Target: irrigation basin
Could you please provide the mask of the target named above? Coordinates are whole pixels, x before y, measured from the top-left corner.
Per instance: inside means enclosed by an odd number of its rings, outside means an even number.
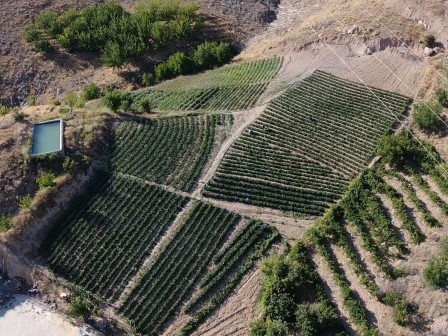
[[[63,145],[63,123],[62,119],[53,120],[34,124],[33,131],[33,143],[31,151],[31,156],[44,155],[44,154],[57,153],[62,155],[64,154]]]

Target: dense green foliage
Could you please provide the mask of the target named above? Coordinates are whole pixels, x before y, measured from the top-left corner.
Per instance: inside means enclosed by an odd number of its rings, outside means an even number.
[[[45,173],[36,179],[36,181],[40,188],[49,188],[55,186],[55,182],[54,181],[56,177],[57,176],[53,173]]]
[[[6,232],[13,227],[11,218],[9,216],[2,214],[0,217],[0,232]]]
[[[440,105],[444,107],[448,107],[448,94],[447,90],[445,90],[441,88],[439,88],[436,92],[436,94],[437,100]]]
[[[424,103],[414,106],[415,110],[413,118],[413,121],[416,126],[423,131],[430,132],[435,132],[441,129],[444,125],[441,114],[442,112],[442,106],[438,103]]]
[[[282,63],[282,58],[273,58],[223,67],[196,75],[186,76],[162,83],[152,88],[142,90],[132,94],[132,110],[138,111],[140,101],[145,99],[150,101],[153,109],[164,111],[169,110],[204,110],[218,111],[247,109],[254,106],[259,97],[264,91],[268,83],[278,72]],[[178,69],[184,68],[182,66],[172,65]],[[182,55],[175,58],[184,59]]]
[[[226,237],[240,220],[240,216],[204,203],[199,203],[193,209],[186,220],[176,232],[174,237],[160,254],[152,265],[144,274],[127,298],[120,310],[123,315],[130,320],[137,331],[149,335],[159,335],[167,320],[177,312],[195,284],[203,277],[213,258],[222,246]]]
[[[418,140],[406,130],[402,130],[400,133],[387,135],[382,138],[377,147],[377,155],[382,156],[384,162],[396,167],[404,168],[402,167],[417,166],[434,165],[434,160],[440,160],[440,157],[432,146],[420,140]]]
[[[177,214],[186,203],[186,199],[135,179],[125,178],[116,176],[101,183],[88,195],[84,195],[81,204],[66,217],[49,249],[48,263],[55,272],[94,293],[98,294],[108,299],[117,299],[128,282],[141,266],[159,240],[165,233]]]
[[[83,87],[82,94],[83,99],[87,101],[99,98],[101,95],[101,90],[99,86],[98,87],[95,83],[92,83],[88,84]]]
[[[448,239],[446,239],[442,242],[440,254],[432,257],[429,261],[427,266],[424,270],[424,276],[430,285],[436,288],[448,289]]]
[[[215,140],[215,135],[217,127],[227,127],[234,119],[230,116],[220,115],[204,116],[170,117],[153,120],[146,120],[125,122],[120,124],[116,131],[112,157],[112,167],[116,171],[140,177],[154,182],[173,186],[181,190],[188,191],[194,187],[212,150]]]
[[[308,258],[309,251],[302,242],[298,242],[288,253],[271,257],[264,262],[262,269],[265,276],[261,299],[263,316],[251,325],[251,335],[276,335],[276,330],[281,330],[280,335],[295,332],[299,334],[308,336],[325,334],[329,332],[335,334],[344,332],[344,328],[338,316],[338,312],[326,295],[323,288],[321,279]]]
[[[174,78],[180,75],[186,75],[205,70],[228,63],[234,55],[232,48],[228,43],[206,42],[200,45],[199,45],[192,55],[187,55],[182,52],[178,52],[170,56],[166,62],[158,64],[155,68],[155,78],[159,81]]]
[[[425,37],[425,45],[430,48],[433,48],[435,46],[436,40],[435,36],[430,34]]]
[[[45,12],[39,15],[31,25],[27,26],[24,32],[25,39],[34,45],[37,50],[46,53],[56,46],[61,47],[69,51],[90,51],[99,52],[104,65],[114,67],[120,66],[128,62],[140,59],[148,49],[165,47],[172,41],[192,34],[201,29],[203,19],[197,14],[198,6],[190,3],[183,3],[178,0],[161,1],[157,0],[147,0],[140,3],[132,14],[125,11],[123,7],[116,1],[108,1],[104,3],[78,10],[71,9],[58,16],[51,12]]]
[[[345,81],[317,70],[313,75],[298,83],[270,103],[267,109],[244,133],[232,146],[225,156],[212,180],[205,187],[204,196],[290,211],[306,216],[317,216],[323,214],[326,209],[341,197],[349,179],[362,170],[371,158],[381,136],[393,126],[395,119],[372,95],[369,90],[357,84]],[[381,96],[390,109],[399,115],[407,109],[408,98],[391,93],[375,90],[375,94]]]

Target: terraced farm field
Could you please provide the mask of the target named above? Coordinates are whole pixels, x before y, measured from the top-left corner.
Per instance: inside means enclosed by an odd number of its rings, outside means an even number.
[[[171,117],[150,120],[130,121],[121,123],[117,128],[112,159],[112,167],[114,171],[140,177],[147,180],[162,184],[170,185],[184,191],[189,191],[196,183],[213,148],[217,127],[229,127],[233,120],[232,116],[218,115]]]
[[[106,299],[114,300],[118,298],[122,291],[129,281],[137,272],[154,247],[165,233],[177,215],[186,204],[188,199],[132,179],[114,176],[101,185],[90,195],[85,195],[85,200],[80,208],[76,210],[64,221],[65,225],[49,249],[48,264],[56,273],[85,288],[93,293],[99,294]]]
[[[167,321],[179,311],[182,305],[196,285],[200,283],[206,293],[219,283],[239,260],[255,243],[263,241],[264,232],[268,232],[276,238],[276,232],[263,225],[250,227],[249,231],[245,231],[222,253],[218,253],[224,242],[226,237],[242,218],[238,215],[204,203],[199,203],[195,207],[169,244],[143,276],[127,298],[121,309],[122,314],[133,322],[134,327],[140,332],[149,335],[157,335],[162,331]],[[216,265],[214,271],[204,278],[205,272],[214,258]],[[264,249],[268,248],[272,242],[272,238],[264,245]],[[229,294],[225,291],[220,300],[222,301]],[[249,233],[255,236],[249,237]],[[237,250],[237,246],[242,248]]]
[[[197,110],[222,111],[233,111],[245,109],[252,107],[278,72],[282,64],[282,58],[275,57],[270,59],[250,62],[209,71],[198,75],[181,77],[161,84],[149,89],[141,91],[132,95],[133,106],[137,107],[142,99],[149,100],[155,110],[167,111],[174,110],[186,111]]]
[[[402,118],[409,105],[409,99],[400,95],[375,89],[368,89],[361,85],[342,80],[321,71],[316,71],[310,76],[294,85],[285,93],[271,102],[266,110],[244,133],[232,146],[225,156],[212,180],[204,187],[203,196],[295,212],[304,216],[317,216],[323,214],[326,208],[340,198],[349,181],[364,168],[372,157],[379,139],[387,132],[393,128],[395,123]]]

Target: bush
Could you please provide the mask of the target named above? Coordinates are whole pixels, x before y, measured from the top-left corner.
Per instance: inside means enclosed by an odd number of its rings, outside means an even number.
[[[413,119],[414,123],[416,124],[418,128],[424,131],[431,132],[435,132],[441,129],[444,125],[444,124],[441,118],[442,106],[438,104],[423,104],[415,105],[415,111]]]
[[[30,195],[26,195],[19,198],[19,207],[22,209],[30,209],[32,204],[33,199]]]
[[[6,106],[0,105],[0,116],[2,116],[2,117],[9,113],[10,111],[10,109]]]
[[[54,181],[56,177],[54,173],[46,173],[37,178],[37,182],[38,184],[41,189],[46,188],[54,187],[55,186],[55,182]]]
[[[382,301],[389,306],[394,307],[394,319],[396,323],[400,325],[404,325],[408,322],[410,314],[410,310],[411,306],[404,296],[403,292],[399,291],[393,291],[386,293]]]
[[[20,122],[24,120],[25,120],[26,114],[21,111],[15,110],[13,114],[14,119],[16,122]]]
[[[151,99],[147,98],[146,98],[139,100],[140,110],[141,112],[146,113],[150,113],[152,109],[152,104]]]
[[[206,42],[198,46],[192,57],[197,67],[201,69],[207,69],[227,63],[233,58],[234,53],[229,43]]]
[[[123,98],[123,94],[117,91],[108,91],[103,98],[103,103],[104,103],[106,107],[110,108],[112,111],[116,112],[120,109],[122,102]]]
[[[32,95],[27,98],[26,102],[28,106],[35,106],[37,103],[37,97],[34,95]]]
[[[377,155],[382,156],[384,162],[396,167],[402,168],[411,165],[417,165],[417,166],[425,164],[434,165],[434,157],[438,159],[438,155],[433,147],[420,141],[420,144],[407,130],[403,130],[397,135],[392,134],[384,136],[380,141],[377,147]]]
[[[90,83],[83,87],[82,97],[87,101],[99,98],[101,94],[101,89],[94,83]]]
[[[64,103],[70,107],[72,108],[76,106],[78,104],[79,96],[74,92],[70,92],[66,94],[64,98]]]
[[[446,107],[448,107],[448,92],[445,90],[440,88],[440,89],[437,90],[436,93],[437,100],[441,106]]]
[[[444,240],[443,246],[441,255],[432,257],[429,261],[427,267],[425,268],[423,273],[426,280],[432,287],[437,288],[441,288],[445,289],[448,288],[448,240]]]
[[[154,74],[150,73],[144,73],[142,77],[142,85],[145,86],[150,86],[154,85],[156,80]]]
[[[250,336],[288,336],[288,329],[286,325],[279,321],[274,321],[267,319],[266,321],[262,320],[259,320],[251,324],[250,331]]]
[[[65,157],[63,163],[63,168],[64,172],[69,173],[73,173],[78,167],[78,162],[74,159],[69,157]]]
[[[74,317],[78,317],[82,316],[85,317],[89,315],[90,313],[89,304],[87,300],[78,298],[74,299],[71,303],[71,315]]]
[[[0,218],[0,232],[5,232],[12,228],[12,221],[10,217],[6,215],[1,215]]]
[[[61,101],[57,99],[53,99],[52,102],[53,105],[56,106],[60,106],[61,105]]]
[[[427,35],[425,38],[425,45],[430,48],[436,47],[435,46],[436,39],[434,35]]]

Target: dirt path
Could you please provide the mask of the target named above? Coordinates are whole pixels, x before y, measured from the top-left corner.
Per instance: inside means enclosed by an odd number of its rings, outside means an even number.
[[[231,131],[231,135],[222,145],[219,151],[210,166],[199,181],[196,190],[192,193],[193,197],[199,197],[201,193],[203,188],[213,176],[217,169],[224,156],[232,144],[236,141],[246,128],[260,116],[266,107],[266,105],[260,105],[250,110],[238,113],[235,114],[235,120],[234,124],[236,129]]]
[[[231,335],[240,336],[244,336],[248,335],[250,325],[257,317],[260,312],[259,303],[259,296],[262,286],[262,272],[257,266],[256,269],[245,276],[236,290],[233,295],[228,298],[224,304],[213,313],[206,323],[201,326],[193,335],[198,336],[213,336],[218,335],[223,336]]]

